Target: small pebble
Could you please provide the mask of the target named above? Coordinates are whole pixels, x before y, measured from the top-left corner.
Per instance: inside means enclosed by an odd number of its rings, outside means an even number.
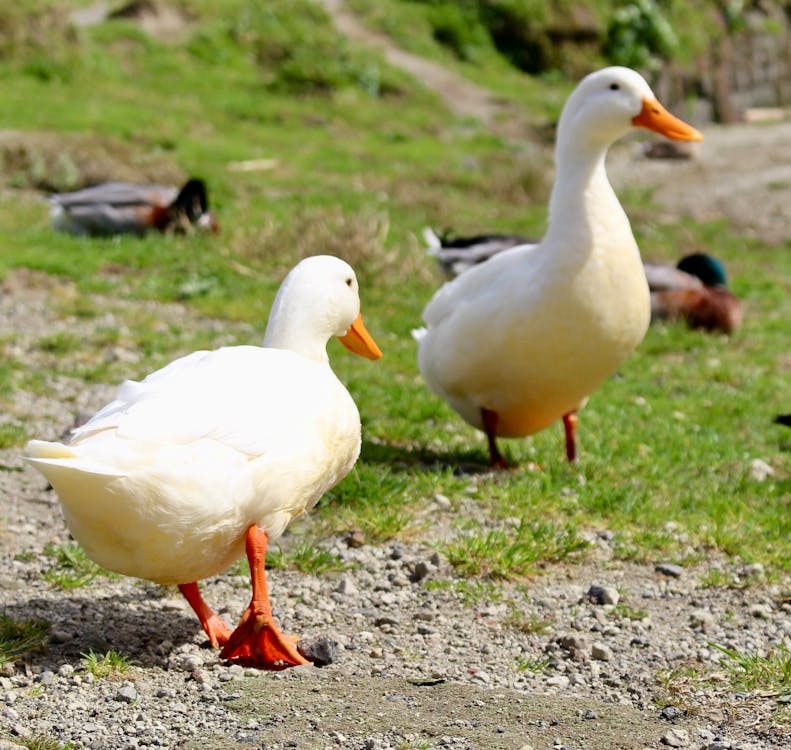
[[[614,587],[592,584],[588,591],[587,596],[590,601],[595,604],[608,605],[616,605],[620,599],[620,595]]]
[[[661,742],[669,747],[678,748],[683,748],[689,746],[690,740],[687,730],[674,727],[661,737]]]
[[[297,644],[297,650],[301,655],[316,666],[320,667],[335,663],[340,659],[342,653],[341,644],[325,635],[308,638],[303,638]]]
[[[655,567],[655,571],[668,577],[679,578],[683,574],[684,570],[682,566],[670,563],[658,563]]]
[[[138,694],[135,688],[130,685],[124,685],[117,690],[116,699],[130,704],[135,702],[138,698]]]
[[[591,648],[591,657],[600,661],[610,661],[613,657],[612,651],[609,647],[602,643],[594,643]]]

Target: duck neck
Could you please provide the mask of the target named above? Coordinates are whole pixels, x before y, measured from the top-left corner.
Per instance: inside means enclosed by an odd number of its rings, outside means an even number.
[[[309,359],[322,363],[329,363],[326,349],[326,344],[333,332],[318,330],[314,317],[309,317],[308,309],[303,305],[291,304],[278,296],[272,308],[264,337],[263,346],[269,348],[286,349],[297,353]]]
[[[606,239],[607,245],[632,236],[628,220],[609,182],[605,167],[607,145],[572,143],[565,139],[558,142],[556,157],[557,173],[550,200],[548,229],[546,235],[548,244],[570,254],[587,256]]]

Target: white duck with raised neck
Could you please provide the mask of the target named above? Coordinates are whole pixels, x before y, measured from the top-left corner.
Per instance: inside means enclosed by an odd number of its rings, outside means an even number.
[[[277,295],[264,346],[235,346],[188,354],[138,382],[128,380],[120,386],[115,399],[74,432],[68,444],[32,440],[27,447],[26,459],[50,481],[62,502],[67,525],[88,556],[110,570],[163,583],[177,584],[197,614],[213,646],[225,646],[222,657],[265,668],[306,662],[274,625],[267,597],[264,564],[267,542],[279,536],[294,517],[309,509],[353,467],[360,450],[360,417],[353,399],[329,367],[325,345],[332,334],[353,352],[375,360],[382,355],[362,323],[357,283],[352,267],[336,257],[319,256],[303,260],[290,272]],[[253,582],[253,599],[234,634],[200,597],[196,581],[219,573],[247,551]]]
[[[650,319],[649,293],[639,253],[629,222],[606,176],[605,159],[608,146],[637,124],[678,139],[699,140],[701,134],[665,111],[642,76],[627,68],[610,67],[584,77],[566,102],[558,126],[556,149],[556,177],[551,196],[548,229],[541,243],[506,250],[442,286],[423,312],[426,328],[417,333],[419,366],[430,388],[444,398],[467,422],[487,433],[492,466],[505,464],[495,438],[531,435],[563,417],[569,460],[576,458],[576,412],[590,394],[614,371],[643,338]]]

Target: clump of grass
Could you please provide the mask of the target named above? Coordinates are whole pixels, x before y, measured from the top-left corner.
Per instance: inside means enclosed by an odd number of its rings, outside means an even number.
[[[468,576],[485,576],[495,579],[513,580],[526,577],[535,572],[536,564],[540,561],[559,561],[586,547],[587,543],[578,536],[575,526],[552,521],[546,522],[536,520],[529,523],[523,523],[513,532],[494,530],[483,533],[474,533],[459,538],[443,547],[443,552],[450,563],[460,574]]]
[[[613,608],[613,612],[621,618],[636,621],[644,620],[648,617],[648,613],[642,609],[630,607],[624,603],[620,602]]]
[[[684,703],[683,699],[684,695],[689,689],[691,684],[697,684],[708,681],[710,677],[709,670],[701,664],[691,662],[687,662],[666,670],[660,670],[656,675],[656,679],[664,689],[665,695],[657,700],[658,705],[671,705],[680,706]]]
[[[77,543],[67,543],[60,545],[48,544],[44,551],[47,556],[54,558],[55,564],[43,574],[43,578],[49,583],[64,589],[72,589],[86,586],[99,576],[115,577],[114,573],[106,570],[88,558],[83,549]]]
[[[28,436],[26,431],[23,425],[15,422],[7,422],[0,425],[0,449],[5,449],[20,445],[26,441]]]
[[[54,354],[66,354],[71,352],[78,351],[82,348],[83,344],[82,340],[74,334],[67,332],[61,332],[41,337],[36,343],[36,347],[42,351]]]
[[[731,683],[735,687],[777,696],[791,696],[791,650],[781,644],[764,656],[756,653],[742,653],[714,643],[708,644],[722,653],[726,658],[720,662],[728,671]]]
[[[527,614],[519,610],[515,609],[504,619],[503,624],[507,627],[514,629],[526,634],[541,634],[545,633],[551,628],[554,623],[554,619],[533,614]]]
[[[73,743],[61,743],[57,740],[43,735],[35,735],[25,738],[14,738],[14,744],[32,750],[74,750],[75,746]]]
[[[272,569],[295,569],[302,573],[318,575],[330,571],[344,570],[348,567],[347,563],[336,555],[316,545],[308,540],[304,540],[284,550],[274,549],[267,554],[267,568]]]
[[[132,666],[130,658],[112,650],[102,655],[97,654],[92,649],[87,653],[80,654],[82,655],[81,663],[86,671],[98,678],[105,678],[111,675],[122,675],[127,673]]]
[[[539,673],[543,672],[548,668],[552,661],[551,657],[547,655],[542,655],[538,656],[520,656],[517,658],[516,669],[519,672],[524,672]]]
[[[12,663],[28,654],[39,650],[44,646],[51,624],[43,620],[15,620],[2,613],[0,617],[0,664]]]

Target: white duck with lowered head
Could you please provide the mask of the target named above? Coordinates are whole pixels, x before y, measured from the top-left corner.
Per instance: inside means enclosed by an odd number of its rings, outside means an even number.
[[[609,146],[636,125],[678,140],[701,140],[701,133],[664,110],[641,75],[625,67],[609,67],[586,76],[568,98],[558,124],[555,154],[556,177],[550,201],[548,228],[540,244],[511,247],[442,286],[424,310],[425,328],[416,331],[419,366],[429,387],[444,399],[470,424],[486,433],[492,466],[506,466],[496,442],[497,438],[530,435],[563,418],[568,459],[576,460],[576,413],[590,394],[611,374],[643,339],[650,317],[649,292],[639,252],[627,218],[606,176],[605,159]]]
[[[309,509],[352,468],[360,452],[360,418],[355,402],[330,368],[325,346],[333,334],[354,353],[375,359],[382,354],[362,323],[356,275],[348,264],[333,256],[315,256],[301,261],[287,276],[276,295],[262,347],[238,346],[196,352],[175,361],[138,382],[127,381],[120,386],[115,399],[75,431],[67,444],[34,440],[27,445],[27,460],[50,481],[62,502],[67,525],[88,556],[108,569],[161,583],[177,584],[198,616],[213,646],[224,646],[222,657],[262,668],[277,668],[306,662],[272,620],[264,570],[267,541],[279,536],[294,517]],[[232,633],[199,595],[197,581],[218,573],[247,552],[254,594],[238,628]]]

